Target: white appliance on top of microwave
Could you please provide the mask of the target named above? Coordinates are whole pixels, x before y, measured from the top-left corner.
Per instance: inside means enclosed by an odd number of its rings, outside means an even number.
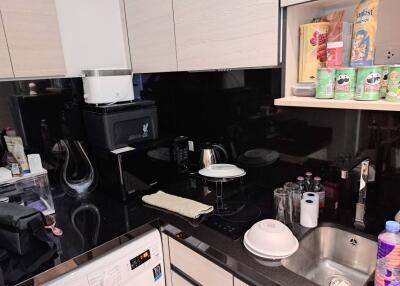
[[[42,285],[45,286],[63,286],[67,285],[80,286],[92,286],[96,285],[111,286],[117,285],[122,286],[134,285],[141,286],[165,286],[165,277],[161,237],[160,233],[157,229],[153,229],[129,242],[110,252],[61,276]]]
[[[98,105],[101,104],[112,104],[120,102],[134,101],[134,93],[132,79],[132,71],[129,69],[107,68],[100,68],[102,69],[83,70],[82,75],[84,91],[84,99],[86,103]]]

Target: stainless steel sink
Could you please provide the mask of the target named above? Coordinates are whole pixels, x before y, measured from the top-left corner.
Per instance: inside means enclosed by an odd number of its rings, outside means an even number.
[[[300,241],[300,245],[298,251],[290,257],[282,260],[282,265],[286,268],[320,285],[328,286],[339,285],[349,285],[356,286],[365,284],[373,273],[375,269],[377,249],[377,242],[372,238],[338,226],[327,224],[319,227],[304,236]],[[345,282],[340,284],[339,281]]]

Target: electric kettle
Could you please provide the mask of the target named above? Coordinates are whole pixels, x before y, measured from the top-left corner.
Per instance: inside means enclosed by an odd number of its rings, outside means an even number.
[[[205,168],[209,166],[210,165],[218,163],[225,162],[228,160],[228,155],[226,149],[221,145],[220,144],[204,143],[201,148],[200,157],[200,168]]]

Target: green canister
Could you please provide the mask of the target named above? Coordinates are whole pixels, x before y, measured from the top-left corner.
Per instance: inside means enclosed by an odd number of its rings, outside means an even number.
[[[387,91],[388,86],[388,82],[389,66],[382,66],[382,81],[380,91],[380,97],[384,99],[386,96],[388,89]]]
[[[348,67],[345,67],[341,68],[337,68],[336,70],[335,89],[335,93],[334,98],[338,100],[349,100],[354,98],[356,86],[356,76],[357,72],[355,68]]]
[[[375,101],[380,99],[380,91],[382,79],[382,66],[371,66],[369,67],[362,67],[358,68],[357,76],[356,93],[354,99],[357,100],[371,101]]]
[[[321,68],[319,68],[317,72],[317,81],[316,94],[316,98],[323,99],[330,99],[334,97],[334,93],[335,73],[335,69]]]
[[[394,65],[389,67],[388,84],[388,92],[386,96],[386,100],[392,102],[400,102],[400,65]]]

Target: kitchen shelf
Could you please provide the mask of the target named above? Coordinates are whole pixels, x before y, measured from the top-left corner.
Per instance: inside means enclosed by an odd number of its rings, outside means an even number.
[[[345,100],[323,99],[318,99],[311,97],[307,97],[285,96],[287,97],[277,99],[276,98],[274,102],[276,106],[291,107],[301,107],[318,108],[341,109],[366,110],[389,111],[400,111],[400,103],[396,103],[388,102],[383,100],[375,101],[365,101]]]

